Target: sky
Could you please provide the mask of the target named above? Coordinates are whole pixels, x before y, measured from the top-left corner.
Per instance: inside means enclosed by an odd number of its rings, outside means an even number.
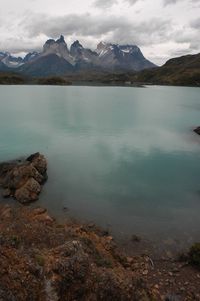
[[[58,38],[62,33],[69,47],[73,41],[78,39],[84,47],[88,47],[95,50],[97,44],[101,41],[122,44],[131,44],[139,46],[146,58],[161,66],[170,58],[188,54],[192,54],[200,52],[200,0],[81,0],[75,0],[71,1],[65,0],[1,0],[0,19],[0,51],[8,51],[13,54],[18,55],[23,55],[27,52],[36,50],[41,52],[44,42],[49,38]]]

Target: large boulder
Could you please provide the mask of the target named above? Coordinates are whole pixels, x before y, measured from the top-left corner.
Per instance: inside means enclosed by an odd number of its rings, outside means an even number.
[[[9,163],[4,163],[0,164],[0,184],[3,189],[3,197],[13,197],[23,204],[37,200],[40,193],[42,189],[42,184],[46,181],[47,177],[47,161],[45,157],[39,153],[35,153],[27,158],[26,160],[22,160]]]
[[[45,157],[41,154],[39,152],[37,153],[36,153],[32,155],[27,158],[27,161],[31,162],[32,164],[38,171],[40,173],[43,175],[46,173],[47,169],[47,161]]]
[[[16,189],[23,186],[28,180],[28,179],[33,178],[39,183],[42,183],[44,178],[42,174],[40,174],[36,168],[31,164],[33,163],[26,162],[25,163],[19,164],[18,164],[9,171],[4,178],[2,182],[3,184],[3,186],[5,186],[11,189]]]
[[[41,185],[33,178],[31,178],[26,181],[26,182],[21,188],[17,189],[16,190],[14,195],[16,199],[17,200],[22,203],[26,203],[32,201],[34,201],[38,199],[38,196],[41,191]]]

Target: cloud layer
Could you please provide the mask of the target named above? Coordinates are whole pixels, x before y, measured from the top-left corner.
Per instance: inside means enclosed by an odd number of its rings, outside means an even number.
[[[43,44],[47,38],[51,37],[55,38],[62,34],[64,34],[68,43],[78,38],[85,46],[95,48],[97,43],[102,40],[119,43],[127,43],[136,44],[141,47],[145,55],[156,63],[161,64],[165,62],[170,56],[188,53],[200,52],[200,40],[199,36],[200,22],[200,0],[154,0],[154,6],[150,0],[86,0],[81,4],[79,0],[74,0],[73,3],[68,4],[63,0],[51,1],[53,5],[47,5],[50,1],[44,0],[41,2],[38,0],[19,0],[20,3],[10,9],[9,0],[7,0],[7,3],[3,4],[0,14],[0,50],[8,50],[14,53],[24,51],[37,50],[41,49]]]

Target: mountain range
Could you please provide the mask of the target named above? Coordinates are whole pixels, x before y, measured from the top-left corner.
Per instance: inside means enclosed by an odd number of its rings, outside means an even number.
[[[76,73],[82,71],[107,71],[112,72],[119,71],[140,71],[142,70],[156,67],[157,66],[145,58],[138,46],[134,45],[123,45],[100,42],[95,51],[83,47],[78,40],[73,43],[69,49],[67,45],[62,34],[58,40],[51,39],[47,40],[41,52],[32,52],[27,54],[24,58],[12,56],[9,52],[0,52],[0,71],[16,71],[31,76],[49,76],[56,75],[58,76]]]

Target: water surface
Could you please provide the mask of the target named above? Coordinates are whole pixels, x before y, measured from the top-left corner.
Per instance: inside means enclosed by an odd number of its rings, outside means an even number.
[[[63,207],[68,207],[72,216],[96,222],[100,225],[111,227],[115,234],[130,236],[135,233],[144,237],[150,237],[156,240],[165,240],[174,239],[180,244],[200,239],[200,137],[192,132],[193,127],[200,125],[200,92],[199,88],[163,87],[134,88],[112,87],[56,87],[34,86],[0,86],[0,160],[3,161],[27,155],[37,151],[44,153],[48,157],[49,166],[48,170],[49,178],[38,203],[49,208],[50,212],[57,216],[63,216]]]

